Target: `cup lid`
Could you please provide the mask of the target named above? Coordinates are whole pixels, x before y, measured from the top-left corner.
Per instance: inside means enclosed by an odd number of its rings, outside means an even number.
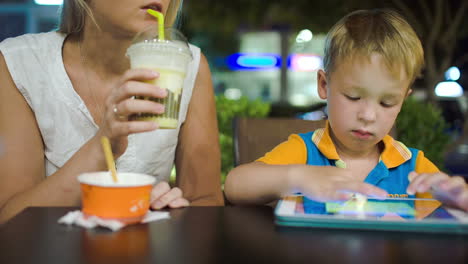
[[[182,53],[188,55],[192,58],[192,54],[189,47],[188,42],[184,35],[181,32],[174,28],[164,28],[164,39],[160,39],[159,33],[157,27],[151,26],[140,32],[136,35],[132,41],[132,45],[128,49],[127,53],[132,51],[133,47],[139,46],[138,44],[147,44],[144,49],[157,49],[161,51],[170,52],[175,52]]]

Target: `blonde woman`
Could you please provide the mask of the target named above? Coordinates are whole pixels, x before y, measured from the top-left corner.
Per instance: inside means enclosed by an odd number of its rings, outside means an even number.
[[[160,113],[164,111],[164,106],[154,102],[131,99],[135,95],[165,97],[165,90],[142,81],[158,78],[158,72],[140,69],[130,69],[125,53],[135,34],[148,26],[154,25],[158,22],[145,11],[149,8],[165,13],[166,25],[173,25],[182,4],[182,0],[158,0],[148,1],[138,0],[64,0],[59,31],[38,34],[29,34],[3,41],[0,45],[0,134],[5,144],[5,154],[0,161],[0,223],[5,222],[28,206],[78,206],[80,199],[80,191],[76,176],[83,172],[107,170],[99,140],[102,135],[110,138],[118,169],[122,171],[140,172],[153,175],[162,181],[153,188],[151,207],[156,208],[169,207],[173,208],[191,205],[223,205],[219,178],[220,158],[213,90],[210,73],[206,59],[197,47],[189,45],[193,56],[184,85],[178,129],[160,130],[155,122],[129,121],[126,117],[139,112]],[[177,171],[177,187],[171,188],[167,182],[174,163]]]

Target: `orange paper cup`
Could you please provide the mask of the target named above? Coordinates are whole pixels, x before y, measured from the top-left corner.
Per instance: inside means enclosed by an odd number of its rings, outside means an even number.
[[[140,221],[148,211],[150,204],[150,196],[152,188],[156,181],[155,177],[143,174],[118,172],[118,182],[114,183],[110,172],[94,172],[92,173],[85,173],[78,176],[78,180],[81,186],[82,208],[83,213],[87,216],[93,215],[108,220],[118,220],[126,224],[136,223]]]

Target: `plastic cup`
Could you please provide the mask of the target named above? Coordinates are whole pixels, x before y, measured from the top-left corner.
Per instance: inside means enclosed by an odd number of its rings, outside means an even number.
[[[78,176],[81,188],[82,210],[85,216],[97,216],[103,219],[110,220],[117,220],[126,224],[130,224],[140,222],[147,212],[150,205],[150,197],[152,188],[156,181],[155,177],[143,174],[118,172],[118,182],[114,182],[110,173],[106,172],[101,172],[85,173]]]
[[[132,120],[151,120],[159,123],[159,128],[168,129],[177,128],[182,91],[188,65],[193,58],[186,39],[178,30],[171,28],[165,28],[165,39],[159,39],[157,28],[153,27],[139,33],[134,39],[131,46],[127,50],[126,54],[130,60],[131,68],[144,68],[153,70],[159,73],[159,77],[149,82],[154,85],[167,90],[167,97],[163,98],[135,97],[139,99],[151,100],[165,105],[165,112],[161,114],[141,113],[131,117]]]

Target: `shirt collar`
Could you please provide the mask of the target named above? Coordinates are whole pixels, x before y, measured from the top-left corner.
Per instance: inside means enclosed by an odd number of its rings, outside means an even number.
[[[390,135],[386,135],[382,140],[384,145],[384,149],[380,156],[380,160],[385,164],[387,168],[393,168],[398,166],[411,159],[412,155],[411,151],[402,143],[393,139]],[[336,150],[336,148],[330,136],[330,128],[329,123],[327,120],[325,128],[318,129],[314,132],[312,136],[312,140],[316,146],[320,151],[327,159],[334,160],[341,160]]]

